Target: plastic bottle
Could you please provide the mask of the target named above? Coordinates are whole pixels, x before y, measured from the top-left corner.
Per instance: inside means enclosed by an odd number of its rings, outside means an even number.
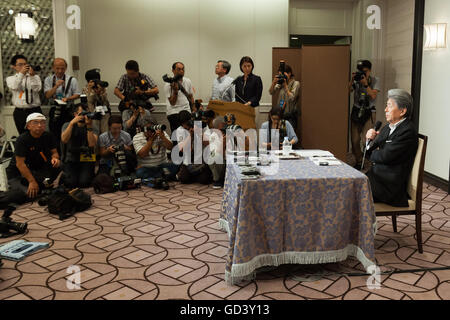
[[[288,137],[285,137],[283,143],[282,147],[283,149],[283,156],[289,156],[292,150],[292,146],[290,142]]]

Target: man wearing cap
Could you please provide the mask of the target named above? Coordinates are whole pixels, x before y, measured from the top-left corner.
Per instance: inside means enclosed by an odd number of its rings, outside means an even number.
[[[25,132],[25,127],[27,116],[35,112],[42,113],[40,105],[41,103],[39,95],[42,85],[40,77],[39,77],[28,63],[26,57],[22,55],[15,55],[11,60],[11,68],[16,72],[14,76],[11,76],[6,79],[7,86],[12,93],[12,104],[16,107],[13,114],[14,120],[18,133],[21,134]]]
[[[106,88],[108,83],[101,81],[100,70],[98,69],[89,70],[85,73],[85,77],[87,84],[83,89],[82,93],[86,95],[87,99],[88,107],[88,112],[94,112],[95,108],[99,106],[103,106],[107,108],[108,112],[103,116],[101,120],[93,120],[93,125],[97,130],[100,134],[108,131],[108,120],[111,115],[111,110],[106,91]]]
[[[60,172],[60,160],[56,145],[56,140],[53,134],[45,131],[46,125],[46,117],[40,113],[33,113],[26,118],[26,127],[27,131],[18,137],[15,146],[15,154],[6,170],[10,186],[11,192],[20,192],[23,196],[23,202],[32,201],[43,189],[54,181]]]

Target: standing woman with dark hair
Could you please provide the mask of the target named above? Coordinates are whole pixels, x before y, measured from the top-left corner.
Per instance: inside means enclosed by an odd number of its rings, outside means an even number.
[[[249,106],[255,107],[259,106],[259,104],[262,94],[263,86],[261,78],[258,76],[253,74],[254,64],[252,59],[247,56],[243,56],[240,61],[240,69],[244,74],[236,79],[236,84],[235,97],[236,101]]]

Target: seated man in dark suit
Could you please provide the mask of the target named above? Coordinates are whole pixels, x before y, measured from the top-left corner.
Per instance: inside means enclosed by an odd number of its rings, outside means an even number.
[[[367,132],[366,138],[374,141],[369,146],[367,152],[373,165],[367,174],[370,180],[374,202],[381,202],[398,207],[408,207],[408,202],[407,185],[418,146],[418,135],[414,126],[410,119],[412,113],[413,99],[409,93],[401,89],[393,89],[388,91],[388,99],[386,109],[385,107],[386,118],[389,124],[384,127],[377,133],[373,128]]]

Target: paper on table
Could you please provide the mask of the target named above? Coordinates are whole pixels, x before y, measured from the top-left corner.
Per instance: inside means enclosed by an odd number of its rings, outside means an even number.
[[[321,163],[327,163],[327,166],[337,166],[342,165],[341,161],[333,157],[321,157],[319,158],[311,158],[311,159],[316,165],[321,166],[320,162]]]
[[[306,158],[319,157],[331,157],[335,156],[330,152],[328,151],[318,150],[295,150],[296,153],[301,156]]]

